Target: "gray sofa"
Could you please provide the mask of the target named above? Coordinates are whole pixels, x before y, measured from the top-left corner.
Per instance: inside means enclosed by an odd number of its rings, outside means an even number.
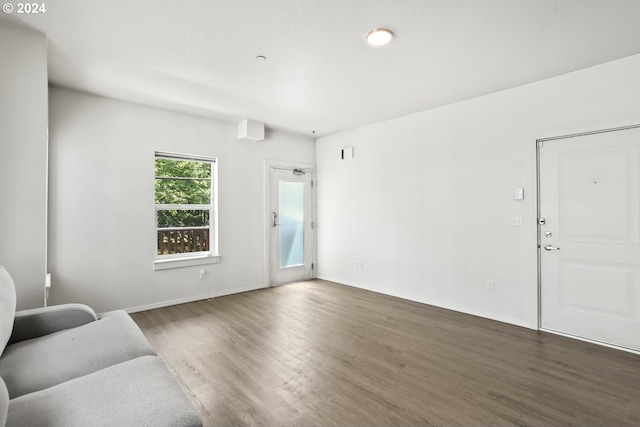
[[[8,272],[0,265],[0,426],[12,427],[17,426],[202,426],[200,414],[185,394],[176,380],[157,356],[155,351],[131,317],[125,311],[114,311],[98,317],[89,307],[79,304],[70,304],[16,312],[16,298],[14,284]]]

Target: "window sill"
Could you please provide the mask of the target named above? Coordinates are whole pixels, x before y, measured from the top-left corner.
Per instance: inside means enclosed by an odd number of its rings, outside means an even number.
[[[184,258],[175,258],[171,259],[155,260],[153,263],[153,271],[161,270],[193,266],[200,265],[211,264],[215,264],[220,262],[220,255],[205,255],[203,256],[192,257]]]

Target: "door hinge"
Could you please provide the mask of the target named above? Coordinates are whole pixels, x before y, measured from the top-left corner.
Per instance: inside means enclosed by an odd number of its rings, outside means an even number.
[[[311,187],[314,188],[314,180],[311,180]]]
[[[315,229],[315,223],[313,220],[311,223],[311,229]]]
[[[314,270],[314,263],[311,264],[311,269]]]

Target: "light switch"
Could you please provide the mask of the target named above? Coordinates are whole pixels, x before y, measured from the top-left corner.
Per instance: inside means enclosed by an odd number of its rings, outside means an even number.
[[[513,196],[514,200],[523,200],[524,198],[524,188],[515,188],[513,191]]]
[[[354,147],[348,147],[341,150],[341,159],[344,160],[352,160],[354,157]]]

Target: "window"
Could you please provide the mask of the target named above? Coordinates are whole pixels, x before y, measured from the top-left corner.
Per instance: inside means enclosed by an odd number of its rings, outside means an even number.
[[[217,227],[217,158],[155,152],[155,205],[156,237],[156,257],[154,263],[154,270],[218,262]]]

